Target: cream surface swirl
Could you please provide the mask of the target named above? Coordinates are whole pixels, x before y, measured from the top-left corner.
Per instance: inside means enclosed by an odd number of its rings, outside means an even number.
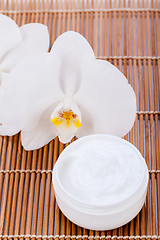
[[[117,204],[135,196],[143,181],[145,172],[144,169],[144,160],[134,146],[119,138],[111,136],[100,138],[97,136],[89,138],[88,136],[86,143],[80,140],[77,148],[76,142],[67,148],[59,159],[58,175],[61,185],[65,190],[69,194],[80,201],[85,203],[98,205],[100,206]]]

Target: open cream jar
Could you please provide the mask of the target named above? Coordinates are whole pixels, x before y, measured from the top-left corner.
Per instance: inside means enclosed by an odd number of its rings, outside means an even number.
[[[82,227],[94,230],[107,230],[119,227],[125,224],[134,218],[141,209],[144,203],[146,195],[148,182],[148,170],[144,159],[138,150],[130,143],[118,137],[109,135],[91,135],[79,139],[70,145],[63,151],[55,165],[53,172],[53,183],[57,202],[61,210],[67,218],[76,224]]]

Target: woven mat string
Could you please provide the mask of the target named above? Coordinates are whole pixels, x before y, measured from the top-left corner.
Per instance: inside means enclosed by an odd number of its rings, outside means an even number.
[[[123,59],[121,60],[125,59],[130,60],[128,59],[133,59],[140,60],[138,59],[143,60],[159,60],[160,58],[160,56],[97,56],[96,58],[105,60],[108,59]]]
[[[44,174],[44,173],[47,174],[52,173],[52,170],[41,170],[37,169],[39,170],[33,169],[34,170],[30,169],[24,170],[26,169],[19,170],[21,169],[17,169],[15,170],[0,170],[0,173],[7,174],[7,173],[10,174],[15,173],[15,174],[17,173],[22,174],[22,173],[26,174],[28,173],[32,173],[39,174],[37,173]],[[159,174],[160,172],[160,170],[148,170],[148,171],[151,175],[152,173]]]
[[[100,8],[93,8],[87,9],[87,8],[85,9],[56,9],[47,9],[29,10],[4,10],[2,11],[1,9],[0,13],[33,13],[78,13],[85,12],[89,13],[100,12],[106,13],[105,12],[109,13],[110,12],[158,12],[159,14],[160,10],[160,9],[156,8],[123,8],[106,9]]]
[[[94,239],[92,240],[99,239],[112,239],[110,240],[117,239],[160,239],[160,236],[156,235],[145,235],[139,236],[141,235],[133,236],[121,236],[113,235],[115,236],[107,235],[109,236],[102,235],[104,236],[95,235],[97,236],[81,235],[48,235],[33,235],[28,234],[24,235],[0,235],[0,238],[4,239],[5,238],[9,239],[14,238],[26,238],[47,239],[69,239],[67,238],[74,239],[86,239],[84,238],[90,239]]]

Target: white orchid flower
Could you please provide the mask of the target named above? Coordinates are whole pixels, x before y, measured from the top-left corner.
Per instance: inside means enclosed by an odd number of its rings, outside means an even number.
[[[3,80],[4,82],[8,74],[11,70],[20,60],[29,55],[34,53],[41,52],[47,52],[49,47],[49,35],[48,31],[47,26],[37,23],[28,24],[21,26],[23,27],[18,27],[14,21],[10,18],[4,15],[0,14],[0,86]],[[11,132],[9,128],[10,127],[5,125],[5,122],[1,128],[1,133],[10,134],[11,134]],[[2,122],[1,119],[1,113],[0,116],[0,122]]]
[[[3,122],[9,126],[7,133],[9,135],[17,132],[21,131],[22,144],[26,150],[31,150],[39,148],[48,143],[58,135],[61,142],[65,143],[71,140],[73,136],[81,137],[85,135],[99,133],[105,133],[120,136],[125,135],[131,128],[134,122],[136,113],[136,99],[134,91],[123,74],[115,67],[107,61],[97,60],[91,47],[84,37],[75,32],[69,31],[59,36],[53,45],[50,53],[43,53],[35,54],[26,58],[14,67],[6,80],[6,84],[2,85],[2,90],[1,111],[3,118]],[[2,133],[0,128],[0,135]]]

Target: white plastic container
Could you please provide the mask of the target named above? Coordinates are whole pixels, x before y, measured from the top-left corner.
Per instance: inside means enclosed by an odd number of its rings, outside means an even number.
[[[125,224],[134,218],[141,209],[144,203],[146,196],[148,181],[148,170],[144,159],[138,150],[130,143],[118,137],[107,135],[90,135],[77,140],[66,148],[59,157],[55,165],[53,172],[53,184],[57,202],[61,210],[67,218],[76,224],[82,227],[94,230],[107,230],[119,227]]]

